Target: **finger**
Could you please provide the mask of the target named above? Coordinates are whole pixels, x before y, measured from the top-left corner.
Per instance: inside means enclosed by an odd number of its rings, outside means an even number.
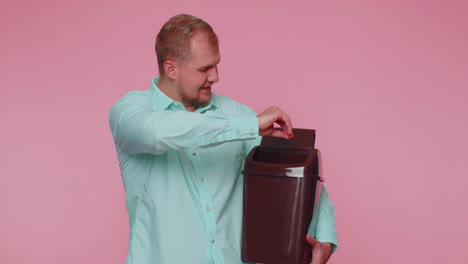
[[[309,235],[306,235],[306,240],[312,247],[313,249],[319,242],[320,244],[320,242],[314,239]]]
[[[280,138],[289,139],[290,139],[290,135],[287,133],[281,130],[274,129],[271,134],[271,136]]]
[[[260,135],[263,136],[270,136],[272,133],[274,128],[273,127],[272,125],[271,127],[269,127],[260,131]]]
[[[292,128],[288,126],[287,122],[282,120],[277,120],[276,122],[281,128],[284,132],[288,134],[289,138],[290,139],[294,137],[292,130]]]
[[[290,117],[285,113],[281,111],[281,114],[279,118],[278,118],[279,120],[277,121],[280,125],[283,130],[287,133],[291,135],[293,135],[292,124]],[[281,121],[281,124],[278,122],[279,121]]]
[[[274,107],[271,107],[269,108],[257,116],[257,117],[259,120],[259,128],[262,130],[267,128],[273,125],[280,115],[280,110]]]

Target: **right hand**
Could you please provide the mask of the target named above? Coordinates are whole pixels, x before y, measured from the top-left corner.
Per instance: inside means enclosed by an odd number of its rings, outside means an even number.
[[[263,112],[257,115],[259,122],[259,134],[262,136],[269,136],[290,139],[294,137],[293,134],[291,121],[289,116],[278,108],[276,107],[270,107]],[[275,129],[274,126],[275,123],[279,125],[282,130]]]
[[[333,244],[329,243],[321,243],[321,242],[314,239],[309,235],[306,235],[306,239],[307,243],[309,243],[312,248],[312,260],[311,264],[326,264],[329,259],[332,253],[333,248]]]

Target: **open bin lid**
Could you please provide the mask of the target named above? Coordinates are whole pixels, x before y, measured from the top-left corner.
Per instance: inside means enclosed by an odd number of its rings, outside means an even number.
[[[313,149],[315,144],[315,130],[309,129],[304,129],[294,128],[293,130],[294,138],[289,140],[281,138],[271,137],[263,137],[260,146],[265,147],[283,148],[302,149]]]
[[[310,178],[314,178],[318,180],[323,181],[319,173],[319,157],[318,151],[314,149],[315,137],[315,130],[305,129],[293,129],[294,138],[289,140],[271,137],[263,137],[261,145],[254,148],[249,154],[246,161],[243,173],[253,175],[288,177]]]

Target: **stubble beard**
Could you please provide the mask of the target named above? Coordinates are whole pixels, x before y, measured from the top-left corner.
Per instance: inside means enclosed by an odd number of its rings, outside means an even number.
[[[210,97],[208,101],[209,102],[200,102],[198,99],[198,95],[197,98],[192,98],[189,96],[180,88],[179,90],[179,94],[182,100],[182,102],[196,108],[207,105],[210,102],[211,98],[211,90],[210,93]],[[198,92],[199,92],[201,88],[199,88]]]

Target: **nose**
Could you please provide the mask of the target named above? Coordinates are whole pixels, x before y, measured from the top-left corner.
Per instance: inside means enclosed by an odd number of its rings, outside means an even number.
[[[219,81],[219,78],[218,71],[217,67],[214,67],[210,69],[209,72],[208,76],[207,81],[211,83],[215,83]]]

